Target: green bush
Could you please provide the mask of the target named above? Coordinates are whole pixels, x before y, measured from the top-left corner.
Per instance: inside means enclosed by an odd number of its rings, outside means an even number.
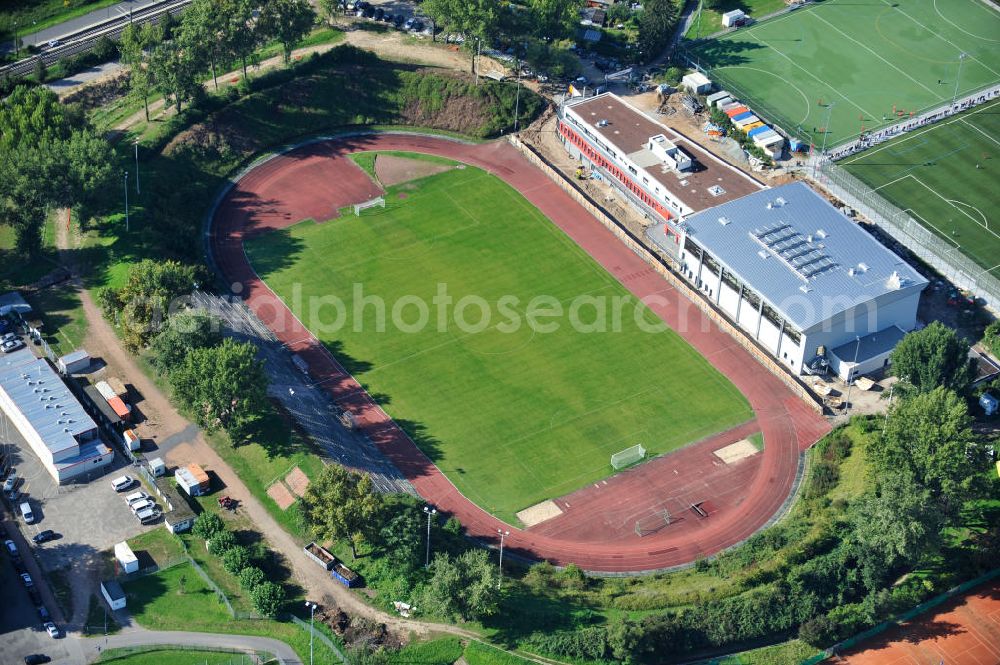
[[[206,511],[202,513],[196,518],[192,531],[194,535],[207,541],[211,539],[224,530],[224,525],[218,514]]]
[[[265,573],[258,566],[248,565],[238,572],[238,579],[241,587],[248,592],[266,580]]]
[[[222,561],[224,569],[232,575],[237,575],[250,564],[250,552],[245,546],[239,545],[235,545],[224,552],[222,556]]]
[[[221,556],[227,551],[237,545],[236,538],[232,532],[226,531],[220,531],[214,535],[211,539],[207,541],[208,552],[215,556]]]
[[[264,581],[251,589],[249,593],[255,609],[262,615],[268,617],[272,617],[276,616],[285,600],[285,591],[281,586],[269,581]]]

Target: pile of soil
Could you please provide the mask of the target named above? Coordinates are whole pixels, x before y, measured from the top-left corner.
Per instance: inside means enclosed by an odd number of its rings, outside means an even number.
[[[61,100],[65,103],[79,103],[84,111],[89,111],[106,105],[127,95],[130,75],[127,70],[122,70],[120,73],[106,80],[88,85],[84,85],[65,95]]]
[[[327,626],[342,639],[347,648],[364,645],[373,648],[380,647],[391,650],[397,650],[404,645],[400,639],[388,630],[386,624],[373,621],[363,617],[351,617],[337,606],[323,608],[315,614],[315,619]]]

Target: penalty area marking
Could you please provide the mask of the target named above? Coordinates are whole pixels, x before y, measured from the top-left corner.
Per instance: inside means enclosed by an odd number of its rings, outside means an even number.
[[[734,443],[714,451],[714,455],[728,465],[735,464],[758,453],[759,452],[752,442],[747,439],[743,439]]]
[[[528,528],[558,516],[563,513],[562,509],[552,500],[547,500],[518,512],[515,514],[521,522]]]

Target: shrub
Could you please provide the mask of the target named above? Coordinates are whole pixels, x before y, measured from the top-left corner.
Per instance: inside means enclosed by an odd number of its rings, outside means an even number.
[[[240,545],[236,545],[226,550],[222,556],[222,563],[226,571],[233,575],[237,575],[250,564],[250,551],[244,546]]]
[[[800,627],[798,635],[799,639],[812,646],[819,648],[825,648],[836,641],[837,637],[837,625],[827,616],[818,616],[810,619],[803,623]]]
[[[255,609],[262,615],[268,617],[275,617],[285,599],[285,593],[282,587],[270,581],[264,581],[251,589],[249,593]]]
[[[216,513],[204,512],[196,518],[192,531],[195,535],[207,541],[211,539],[224,530],[224,525],[220,517]]]
[[[824,458],[816,463],[811,470],[809,478],[809,483],[807,491],[807,497],[814,498],[820,497],[824,495],[836,486],[839,481],[840,470],[837,463]]]
[[[248,592],[265,581],[265,574],[258,566],[248,565],[241,569],[238,574],[238,579],[241,587]]]
[[[208,551],[215,556],[220,556],[227,551],[237,545],[235,535],[228,531],[220,531],[207,542]]]

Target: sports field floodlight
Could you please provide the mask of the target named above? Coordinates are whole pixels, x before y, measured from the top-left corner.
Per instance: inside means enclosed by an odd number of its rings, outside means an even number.
[[[134,142],[135,156],[135,166],[136,188],[136,193],[141,195],[140,186],[139,163],[138,149],[139,145],[139,139],[137,136]]]
[[[498,528],[497,531],[500,537],[500,547],[498,571],[499,571],[498,586],[498,591],[501,587],[502,579],[502,565],[504,541],[505,537],[509,536],[510,534],[509,530],[503,530]]]
[[[305,602],[305,606],[310,609],[310,665],[313,665],[313,635],[314,637],[313,621],[315,609],[318,607],[316,603],[306,600]]]
[[[423,507],[423,511],[427,516],[427,528],[426,545],[425,568],[429,568],[431,524],[432,519],[437,513],[437,509],[429,505]]]
[[[127,170],[123,172],[124,198],[125,211],[126,223],[126,232],[130,231],[129,230],[129,218],[128,195],[127,197],[128,189],[128,174]]]

